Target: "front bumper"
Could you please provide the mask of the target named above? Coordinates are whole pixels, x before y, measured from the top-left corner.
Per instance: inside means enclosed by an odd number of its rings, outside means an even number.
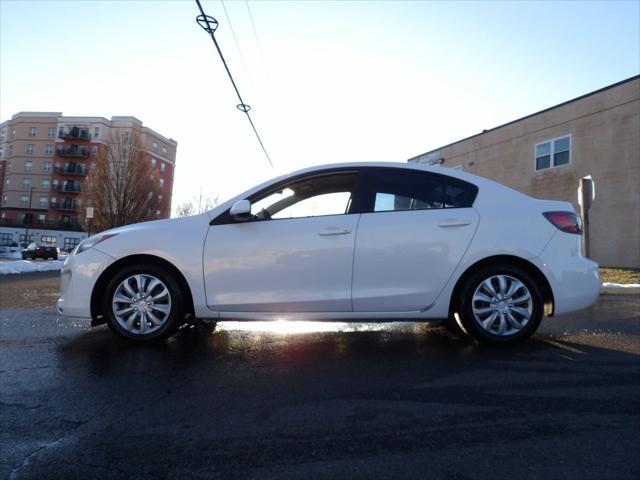
[[[60,297],[57,301],[56,308],[58,314],[68,317],[81,318],[91,318],[91,296],[95,285],[100,275],[116,259],[92,247],[79,255],[70,255],[65,262],[61,271],[60,290]]]

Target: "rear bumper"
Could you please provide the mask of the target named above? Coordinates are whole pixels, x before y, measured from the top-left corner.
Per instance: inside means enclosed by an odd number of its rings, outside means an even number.
[[[598,264],[582,256],[580,249],[580,237],[575,235],[561,232],[556,232],[553,237],[540,256],[533,260],[548,279],[554,296],[554,315],[559,315],[591,306],[598,298],[601,284],[599,276]]]
[[[60,297],[57,301],[56,309],[60,316],[91,319],[91,296],[96,282],[101,274],[115,259],[99,251],[92,248],[79,255],[70,255],[65,262],[61,271],[60,290]]]

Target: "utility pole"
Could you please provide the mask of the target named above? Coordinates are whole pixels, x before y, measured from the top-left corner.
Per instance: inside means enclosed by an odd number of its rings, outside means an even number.
[[[27,218],[29,219],[26,223],[25,241],[28,247],[29,241],[29,225],[32,221],[32,212],[28,212],[30,213],[27,213],[28,217]],[[34,187],[30,187],[29,200],[28,207],[29,211],[31,209],[32,197]]]

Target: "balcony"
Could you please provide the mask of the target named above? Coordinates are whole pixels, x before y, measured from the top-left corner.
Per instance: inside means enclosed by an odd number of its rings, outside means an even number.
[[[61,128],[59,131],[58,137],[62,139],[69,140],[83,140],[90,141],[91,137],[89,130],[80,128],[75,126],[67,129]]]
[[[79,203],[77,202],[66,202],[62,201],[64,202],[51,202],[50,207],[55,210],[73,212],[78,211],[79,207]]]
[[[82,191],[82,189],[81,185],[77,185],[69,184],[58,185],[54,184],[52,187],[52,190],[58,192],[78,193]]]
[[[86,147],[79,147],[74,145],[66,148],[60,147],[56,150],[57,154],[62,157],[87,158],[89,155],[89,149]]]
[[[69,221],[59,221],[57,226],[59,228],[71,230],[80,230],[81,228],[79,221],[76,219],[72,219]]]
[[[55,167],[55,173],[62,175],[86,175],[88,172],[88,168],[84,165],[67,165],[63,167]]]

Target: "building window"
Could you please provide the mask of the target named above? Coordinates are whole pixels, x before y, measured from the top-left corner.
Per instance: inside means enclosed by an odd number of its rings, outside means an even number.
[[[42,235],[41,238],[41,243],[52,245],[56,245],[57,241],[57,237],[52,235]]]
[[[50,201],[51,206],[57,206],[57,199],[56,197],[52,197],[51,196]]]
[[[167,157],[167,148],[163,146],[161,150],[162,151],[162,155],[165,157]]]
[[[45,155],[50,156],[53,154],[53,145],[49,144],[48,144],[46,145],[45,146]]]
[[[13,153],[13,145],[10,145],[9,148],[9,155],[11,156]]]
[[[32,161],[25,161],[24,166],[24,171],[27,172],[31,172],[32,170],[33,165]]]
[[[20,245],[25,247],[28,245],[33,242],[33,236],[32,234],[26,235],[24,234],[20,234],[20,242],[19,240]],[[20,223],[24,223],[24,219],[23,217],[23,222]]]
[[[26,190],[27,190],[31,188],[31,180],[29,179],[23,179],[22,184],[22,188]]]
[[[151,162],[152,167],[155,168],[157,163],[157,160],[156,159],[152,157]]]
[[[10,183],[10,178],[7,178],[5,183],[7,184],[5,185],[9,185]]]
[[[3,202],[6,203],[8,202],[8,197],[9,196],[5,195],[3,197]]]
[[[46,196],[40,196],[39,200],[39,204],[41,208],[47,208],[48,201],[48,197]]]
[[[166,166],[164,162],[161,162],[160,167],[160,171],[163,172],[165,171]]]
[[[36,137],[36,131],[37,133],[36,127],[29,127],[28,134],[29,137]]]
[[[12,244],[13,242],[13,234],[9,233],[0,233],[0,245],[7,246]]]
[[[43,179],[41,182],[41,189],[46,190],[48,191],[50,188],[50,181],[47,179]]]
[[[161,214],[161,210],[156,210],[156,215],[158,218]]]
[[[20,198],[20,206],[26,207],[28,204],[29,200],[29,196],[25,195],[22,195]]]
[[[35,149],[35,145],[33,144],[27,144],[26,147],[26,153],[31,155],[34,154]]]
[[[43,172],[51,172],[51,162],[44,162],[43,167]]]
[[[46,215],[44,214],[39,214],[38,216],[37,223],[40,225],[44,225],[46,220]]]
[[[93,145],[95,146],[92,146],[91,151],[92,156],[97,156],[97,146]]]
[[[159,180],[160,188],[163,188],[164,186],[164,179],[160,178]]]
[[[9,161],[7,163],[7,168],[10,172],[12,169],[12,163],[13,162]]]
[[[50,138],[54,138],[55,134],[55,128],[53,128],[49,127],[47,130],[47,137]]]
[[[158,194],[158,201],[162,201],[163,197],[164,196],[160,194],[159,196]]]
[[[99,138],[100,128],[98,127],[94,127],[94,133],[93,138]]]
[[[71,251],[73,249],[80,243],[80,239],[79,238],[75,238],[65,237],[64,240],[63,249],[67,251]]]
[[[569,135],[539,143],[535,145],[535,168],[537,171],[569,164],[571,155],[571,137]]]
[[[158,144],[155,142],[153,142],[152,146],[152,150],[153,152],[157,152],[158,148]]]

